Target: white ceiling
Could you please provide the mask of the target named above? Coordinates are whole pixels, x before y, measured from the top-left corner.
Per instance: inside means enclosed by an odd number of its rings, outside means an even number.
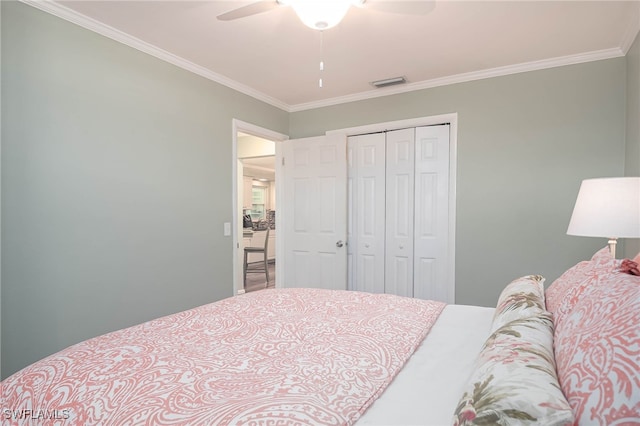
[[[275,156],[264,157],[248,158],[242,159],[244,166],[242,175],[251,177],[255,179],[266,179],[270,181],[275,181]]]
[[[294,111],[387,94],[524,71],[625,55],[640,27],[640,1],[437,1],[434,11],[425,16],[407,16],[352,8],[339,26],[323,32],[324,88],[318,88],[321,33],[305,27],[290,8],[283,6],[269,12],[237,20],[224,22],[216,19],[217,15],[250,3],[245,1],[80,1],[40,2],[36,0],[23,1],[65,18],[289,111]],[[405,76],[409,84],[383,89],[374,89],[369,82],[396,76]]]

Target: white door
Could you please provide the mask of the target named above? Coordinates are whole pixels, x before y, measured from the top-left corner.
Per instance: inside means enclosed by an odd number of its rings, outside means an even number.
[[[413,128],[387,132],[386,145],[386,219],[385,270],[385,292],[398,295],[410,297],[414,297],[414,170],[415,132]]]
[[[349,243],[350,264],[353,269],[349,275],[349,289],[379,293],[385,293],[385,153],[385,133],[375,133],[348,137],[347,141],[350,208],[349,213],[350,230]]]
[[[449,162],[450,152],[449,125],[416,127],[415,172],[415,215],[414,248],[414,297],[442,301],[452,303],[454,299],[453,289],[450,284],[449,269]]]
[[[454,298],[451,271],[449,200],[450,161],[449,125],[437,125],[348,137],[349,167],[348,171],[349,221],[349,289],[453,302]]]
[[[346,139],[340,135],[326,136],[284,141],[282,150],[284,161],[282,169],[284,191],[278,214],[284,215],[278,233],[284,232],[284,287],[311,287],[333,289],[346,289],[347,282],[346,219],[347,215],[346,206]]]

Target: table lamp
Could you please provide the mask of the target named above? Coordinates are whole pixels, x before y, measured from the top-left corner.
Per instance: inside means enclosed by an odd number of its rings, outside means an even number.
[[[583,180],[577,198],[567,232],[568,235],[596,237],[603,237],[610,238],[608,242],[612,257],[615,258],[615,253],[617,238],[640,238],[640,177],[626,177],[622,178],[603,178]]]

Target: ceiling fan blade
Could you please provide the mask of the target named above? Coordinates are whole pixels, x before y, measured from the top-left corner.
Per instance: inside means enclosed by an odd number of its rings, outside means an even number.
[[[246,5],[230,11],[217,16],[217,19],[223,21],[228,21],[266,12],[274,9],[280,6],[276,0],[263,0],[265,1],[260,1]]]
[[[435,0],[367,0],[364,4],[365,8],[382,12],[415,15],[425,15],[431,12],[435,7]]]

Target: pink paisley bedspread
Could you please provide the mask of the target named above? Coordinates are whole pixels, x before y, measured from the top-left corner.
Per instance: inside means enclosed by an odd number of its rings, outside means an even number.
[[[2,424],[119,425],[343,425],[353,424],[392,380],[424,338],[444,307],[443,303],[386,295],[314,289],[282,289],[256,292],[223,300],[84,341],[27,367],[2,382]]]

